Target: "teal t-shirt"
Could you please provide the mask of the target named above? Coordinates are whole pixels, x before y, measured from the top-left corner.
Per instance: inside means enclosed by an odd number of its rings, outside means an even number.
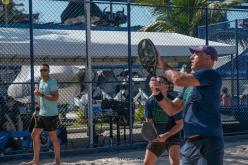
[[[50,101],[42,97],[40,97],[40,110],[39,115],[44,116],[54,116],[58,115],[58,110],[57,101]],[[41,80],[39,84],[39,92],[40,92],[46,95],[51,95],[52,92],[57,91],[58,91],[58,88],[56,80],[50,78],[46,81]]]

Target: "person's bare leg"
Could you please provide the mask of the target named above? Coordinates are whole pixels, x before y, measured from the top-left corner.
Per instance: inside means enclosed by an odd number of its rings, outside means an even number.
[[[43,130],[44,129],[38,128],[34,128],[32,132],[32,136],[31,134],[33,140],[33,144],[34,156],[32,161],[24,163],[21,164],[24,165],[39,165],[40,148],[40,136]]]
[[[33,140],[33,145],[34,155],[33,160],[29,162],[21,163],[21,165],[39,165],[40,147],[40,136],[43,130],[44,129],[38,128],[34,128],[31,135]]]
[[[49,131],[49,136],[54,148],[54,163],[56,164],[60,164],[60,146],[56,132],[57,131]]]
[[[170,164],[173,165],[179,165],[180,163],[180,145],[171,145],[168,150]]]
[[[33,143],[34,152],[34,156],[33,160],[39,164],[40,156],[40,136],[43,130],[44,129],[38,128],[34,128],[32,133]]]
[[[152,152],[148,150],[146,150],[145,155],[144,161],[144,165],[154,165],[157,159],[157,156]]]

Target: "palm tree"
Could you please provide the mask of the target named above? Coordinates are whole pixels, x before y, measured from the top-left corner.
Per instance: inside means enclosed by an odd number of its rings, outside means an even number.
[[[221,21],[227,21],[226,14],[227,10],[234,5],[237,5],[243,3],[243,0],[226,0],[222,2],[217,1],[213,2],[208,2],[208,0],[164,0],[166,1],[156,0],[151,1],[149,0],[138,0],[139,3],[148,3],[153,2],[153,4],[159,4],[164,3],[164,5],[160,7],[155,7],[152,13],[158,17],[152,24],[146,26],[141,30],[146,31],[170,31],[188,35],[195,36],[197,35],[197,30],[199,25],[205,25],[205,8],[208,8],[208,19],[209,23],[213,23]]]
[[[8,22],[9,23],[27,23],[29,21],[28,16],[28,14],[24,14],[22,10],[20,10],[20,7],[25,5],[22,3],[15,3],[14,0],[9,0],[9,4],[8,5],[4,5],[2,1],[0,1],[0,24]],[[37,21],[39,16],[39,14],[37,13],[35,14],[33,14],[33,21]],[[19,6],[19,10],[18,8]]]

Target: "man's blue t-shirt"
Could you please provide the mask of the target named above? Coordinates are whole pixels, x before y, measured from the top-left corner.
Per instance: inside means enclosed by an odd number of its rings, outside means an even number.
[[[168,131],[173,127],[176,125],[176,121],[181,120],[182,120],[182,112],[180,112],[173,116],[168,116],[166,112],[160,107],[157,101],[153,95],[149,97],[145,104],[145,117],[149,119],[152,119],[155,127],[158,133],[158,134],[162,134]],[[175,137],[179,138],[179,134],[176,134],[171,137]],[[172,96],[168,96],[168,98],[173,99],[173,97]]]
[[[185,138],[195,135],[207,136],[222,137],[223,135],[223,130],[221,122],[220,109],[220,91],[222,83],[222,80],[220,76],[216,71],[212,69],[208,69],[204,68],[197,71],[192,75],[200,81],[200,86],[196,87],[185,87],[179,97],[181,99],[184,101],[184,111],[183,115],[184,119],[184,134]]]

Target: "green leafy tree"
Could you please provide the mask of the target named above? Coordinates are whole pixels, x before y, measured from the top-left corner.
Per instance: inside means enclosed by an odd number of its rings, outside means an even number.
[[[209,23],[213,23],[222,21],[226,21],[226,17],[227,9],[235,5],[243,3],[243,0],[226,0],[222,2],[217,1],[211,2],[206,1],[208,0],[176,0],[164,1],[162,2],[158,0],[148,1],[150,0],[139,0],[136,2],[142,3],[163,4],[165,5],[159,7],[155,7],[153,11],[153,15],[157,16],[157,19],[151,24],[145,27],[141,30],[146,31],[160,31],[175,32],[188,35],[195,36],[197,35],[198,26],[205,24],[205,8],[208,7],[208,18]]]
[[[28,14],[24,14],[23,9],[22,11],[21,6],[23,6],[23,4],[21,3],[18,4],[11,0],[10,1],[8,5],[4,5],[1,0],[0,3],[0,23],[22,23],[26,22],[27,23],[29,21]],[[39,15],[40,14],[36,13],[34,14],[33,15],[33,20],[34,22],[38,20]]]

